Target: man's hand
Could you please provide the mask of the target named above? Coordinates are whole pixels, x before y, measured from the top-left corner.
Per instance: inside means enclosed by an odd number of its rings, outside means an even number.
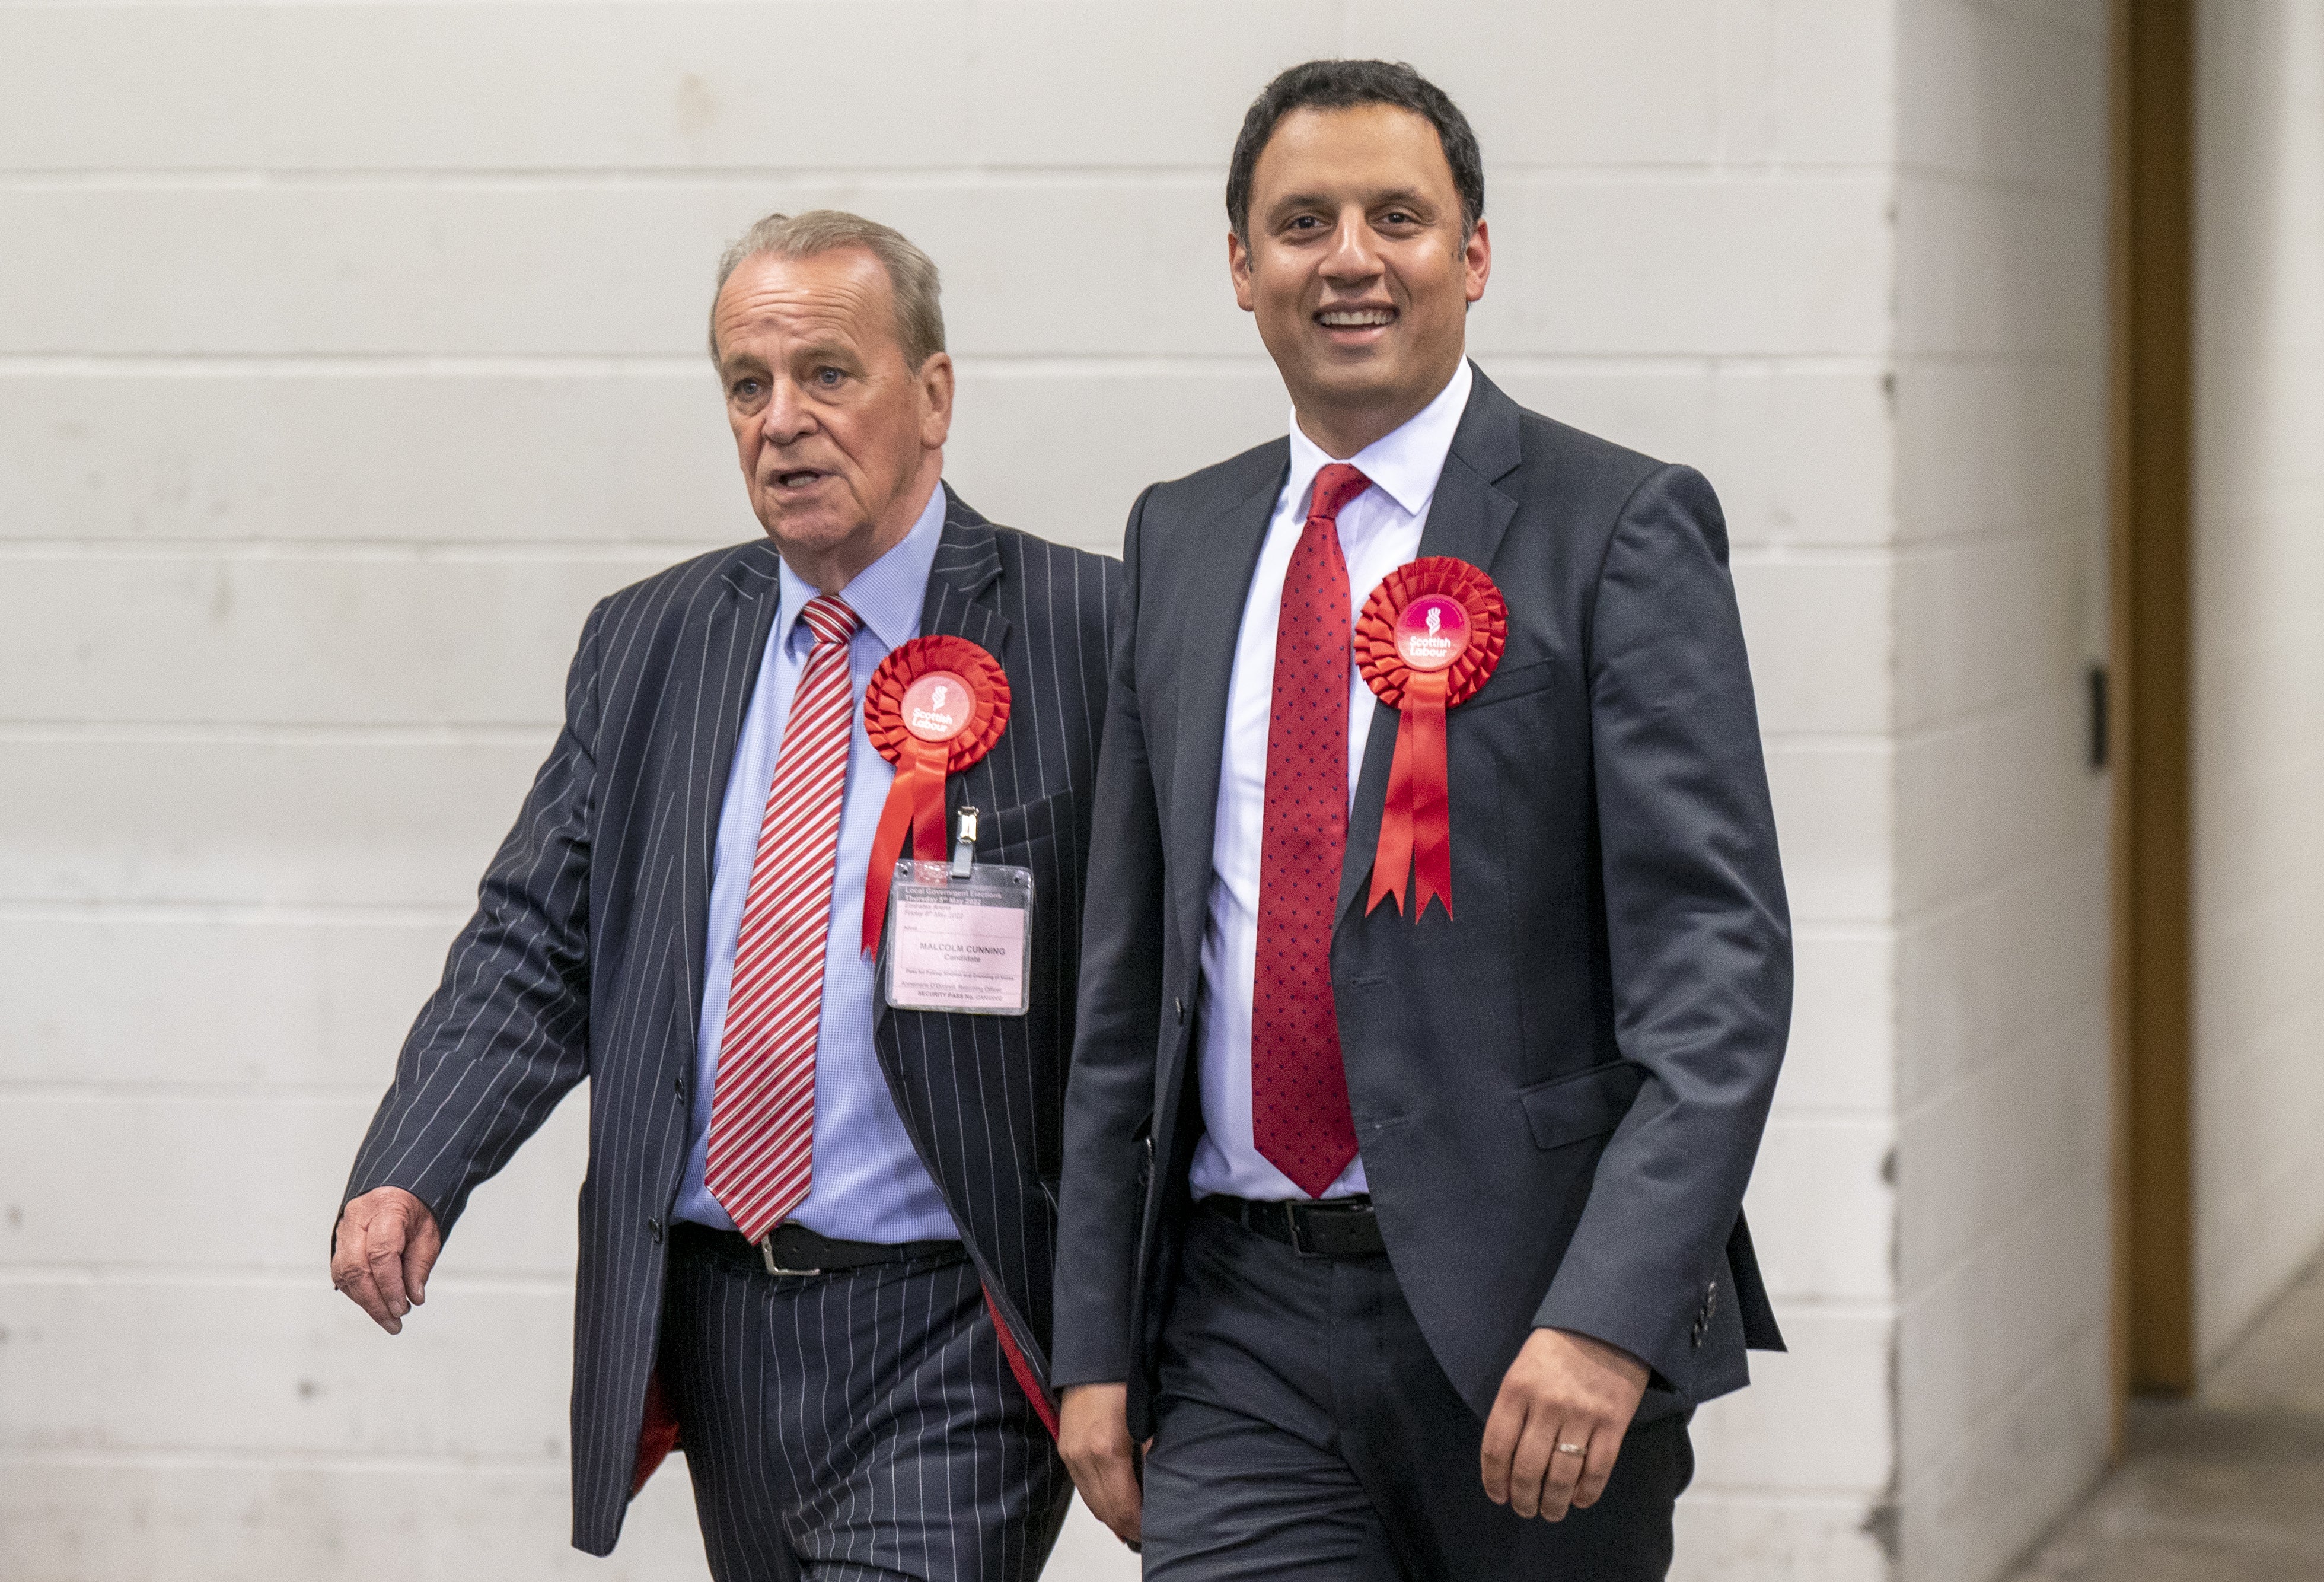
[[[1586,1336],[1539,1328],[1532,1333],[1506,1375],[1484,1430],[1480,1458],[1484,1488],[1495,1503],[1509,1505],[1520,1517],[1561,1521],[1571,1508],[1588,1508],[1601,1495],[1615,1465],[1621,1443],[1645,1391],[1650,1370],[1646,1364],[1617,1347]]]
[[[1069,1386],[1062,1396],[1057,1448],[1084,1500],[1093,1514],[1126,1543],[1138,1543],[1141,1530],[1142,1495],[1127,1424],[1127,1390],[1123,1383],[1092,1383]]]
[[[382,1187],[347,1202],[338,1224],[331,1268],[334,1286],[351,1299],[392,1335],[400,1333],[404,1315],[424,1300],[427,1277],[440,1251],[443,1238],[431,1212],[416,1196],[397,1187]]]

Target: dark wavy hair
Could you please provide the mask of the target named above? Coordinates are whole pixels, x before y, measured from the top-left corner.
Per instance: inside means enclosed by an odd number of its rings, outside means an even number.
[[[1268,84],[1248,109],[1231,162],[1224,198],[1231,227],[1246,243],[1253,175],[1258,157],[1285,116],[1302,108],[1337,109],[1371,104],[1389,105],[1420,116],[1434,126],[1463,206],[1463,243],[1484,214],[1484,180],[1480,151],[1471,125],[1447,95],[1407,64],[1374,60],[1315,60],[1286,69]]]

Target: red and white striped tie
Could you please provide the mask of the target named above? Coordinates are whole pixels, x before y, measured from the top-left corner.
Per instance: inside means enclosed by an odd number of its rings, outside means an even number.
[[[861,618],[836,597],[818,596],[800,611],[815,642],[792,700],[767,804],[739,932],[727,1015],[718,1053],[705,1183],[746,1238],[757,1242],[807,1198],[811,1180],[816,1056],[838,835],[856,699],[849,662],[849,641]]]

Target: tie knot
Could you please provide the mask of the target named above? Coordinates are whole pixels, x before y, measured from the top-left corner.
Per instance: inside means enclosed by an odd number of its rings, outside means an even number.
[[[845,643],[861,624],[861,617],[846,604],[835,596],[821,595],[808,600],[802,609],[800,618],[807,624],[818,644]]]
[[[1320,470],[1313,486],[1309,520],[1322,519],[1335,522],[1339,512],[1370,486],[1370,480],[1355,467],[1343,463],[1330,463]]]

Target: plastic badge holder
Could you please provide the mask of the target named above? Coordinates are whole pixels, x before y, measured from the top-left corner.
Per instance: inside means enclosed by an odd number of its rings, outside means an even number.
[[[1033,874],[1023,867],[904,860],[896,864],[890,893],[886,974],[886,1001],[897,1009],[1019,1017],[1029,1010],[1029,939],[1034,893]]]

